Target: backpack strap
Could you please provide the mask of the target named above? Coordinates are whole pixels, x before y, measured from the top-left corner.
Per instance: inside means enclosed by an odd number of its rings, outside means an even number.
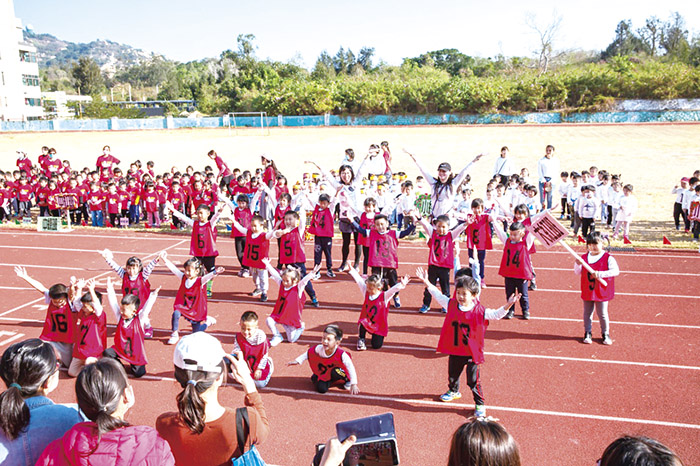
[[[247,408],[237,408],[236,413],[237,444],[241,454],[245,453],[245,444],[246,440],[249,436],[249,420]]]

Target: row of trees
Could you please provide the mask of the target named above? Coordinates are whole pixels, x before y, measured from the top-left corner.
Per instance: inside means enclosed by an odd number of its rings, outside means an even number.
[[[255,55],[254,35],[238,35],[236,50],[225,50],[219,58],[177,63],[159,58],[126,69],[109,78],[102,76],[98,66],[88,58],[82,58],[56,82],[66,83],[66,73],[79,93],[95,95],[119,84],[128,84],[157,99],[195,99],[202,113],[213,114],[235,111],[266,111],[270,114],[308,115],[330,112],[336,114],[464,112],[517,112],[543,110],[605,110],[615,98],[663,99],[697,97],[700,93],[700,37],[690,38],[681,14],[675,13],[666,23],[654,17],[647,19],[645,25],[635,30],[630,21],[621,21],[616,28],[614,41],[601,53],[570,52],[554,54],[557,28],[562,19],[556,17],[548,27],[532,27],[541,35],[541,49],[535,58],[498,56],[494,58],[469,57],[455,49],[432,51],[405,60],[401,66],[396,67],[374,62],[374,48],[364,47],[356,56],[350,49],[340,48],[335,56],[323,51],[311,71],[293,62],[286,63],[258,59]]]

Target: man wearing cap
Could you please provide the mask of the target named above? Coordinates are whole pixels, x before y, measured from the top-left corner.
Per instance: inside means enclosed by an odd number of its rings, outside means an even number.
[[[554,189],[554,181],[560,174],[560,167],[559,160],[554,157],[555,149],[553,145],[547,145],[545,155],[538,161],[537,170],[539,185],[539,194],[542,205],[542,209],[551,209],[552,205],[552,193]]]

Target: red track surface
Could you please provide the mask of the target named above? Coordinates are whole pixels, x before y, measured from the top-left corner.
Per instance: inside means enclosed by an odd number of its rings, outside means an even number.
[[[612,346],[582,344],[581,302],[570,256],[560,251],[542,251],[533,257],[540,289],[530,294],[533,319],[492,322],[487,333],[486,358],[481,377],[489,415],[497,417],[518,440],[524,465],[594,465],[607,444],[621,434],[651,435],[673,448],[687,464],[700,464],[700,368],[699,361],[700,314],[696,312],[700,299],[700,254],[682,251],[615,254],[623,272],[616,282],[617,295],[610,306]],[[462,379],[462,399],[452,403],[439,403],[438,396],[446,390],[447,357],[434,352],[443,318],[438,312],[418,315],[423,288],[415,279],[402,294],[403,309],[390,311],[390,333],[382,350],[355,351],[357,317],[362,298],[355,284],[342,273],[335,279],[322,279],[315,284],[322,307],[304,309],[307,330],[298,344],[284,343],[271,351],[276,370],[268,387],[261,391],[272,426],[272,436],[258,449],[269,464],[308,465],[315,445],[333,435],[335,422],[390,411],[394,413],[403,465],[444,465],[452,433],[474,409],[471,394]],[[0,229],[0,352],[14,341],[39,335],[46,312],[40,295],[12,273],[14,264],[26,265],[30,274],[46,285],[67,281],[71,275],[87,278],[113,274],[96,251],[109,247],[120,264],[131,254],[147,259],[166,247],[172,260],[179,264],[187,258],[189,237],[111,231],[44,234]],[[158,266],[150,281],[164,288],[151,316],[157,336],[146,343],[149,358],[148,379],[132,380],[138,402],[127,417],[134,424],[153,425],[159,413],[176,410],[175,396],[181,388],[172,381],[172,347],[166,346],[173,299],[178,283],[165,267]],[[309,366],[285,367],[286,363],[320,340],[323,325],[338,322],[348,336],[342,345],[351,351],[358,371],[360,394],[356,398],[337,388],[322,396],[312,389]],[[270,302],[263,304],[248,296],[252,282],[233,275],[239,270],[230,239],[219,240],[220,264],[228,271],[216,279],[209,312],[219,321],[211,330],[230,350],[241,312],[251,309],[263,317],[270,313],[278,287],[271,281]],[[487,253],[487,285],[481,297],[487,307],[499,307],[505,300],[502,279],[496,273],[501,251]],[[415,267],[427,261],[427,250],[418,243],[401,243],[399,273],[415,275]],[[74,402],[73,382],[63,373],[61,384],[51,397],[58,402]],[[242,391],[233,385],[222,389],[222,402],[235,407],[242,402]],[[594,322],[594,337],[599,338],[599,327]],[[341,251],[334,247],[336,266]]]

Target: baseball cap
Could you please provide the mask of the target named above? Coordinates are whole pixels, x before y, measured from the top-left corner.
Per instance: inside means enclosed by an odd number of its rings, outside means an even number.
[[[176,367],[185,370],[213,372],[221,372],[220,364],[226,354],[223,349],[221,344],[217,338],[204,332],[195,332],[180,339],[175,348],[173,358],[173,362]]]
[[[450,164],[446,162],[442,162],[438,167],[438,171],[439,170],[451,171],[451,166]]]
[[[687,177],[683,177],[682,179],[681,177],[681,182],[689,182],[689,178]]]

